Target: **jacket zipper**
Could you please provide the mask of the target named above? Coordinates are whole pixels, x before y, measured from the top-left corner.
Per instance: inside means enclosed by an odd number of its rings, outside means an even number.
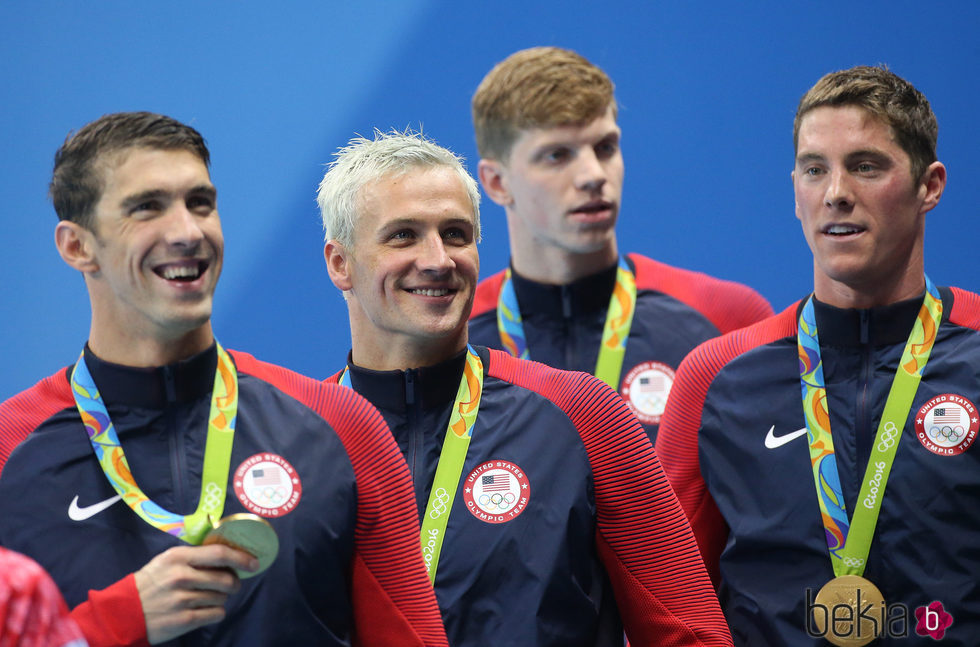
[[[164,384],[166,396],[166,430],[169,436],[169,442],[171,454],[171,463],[172,479],[174,486],[174,500],[175,512],[186,509],[184,486],[185,471],[183,458],[185,449],[183,434],[179,428],[177,417],[175,378],[171,367],[163,367]]]

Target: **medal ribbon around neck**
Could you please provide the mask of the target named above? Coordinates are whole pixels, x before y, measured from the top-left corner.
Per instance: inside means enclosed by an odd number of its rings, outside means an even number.
[[[619,259],[616,281],[608,308],[594,375],[618,392],[627,339],[630,331],[636,303],[636,281],[624,258]],[[523,327],[523,322],[510,268],[507,268],[498,297],[497,318],[499,335],[505,350],[513,356],[523,359],[530,359]]]
[[[848,521],[835,455],[812,296],[806,302],[798,322],[798,346],[803,406],[808,432],[812,470],[829,552],[835,575],[863,575],[891,467],[924,369],[935,341],[942,315],[943,308],[940,294],[929,278],[925,277],[927,292],[905,347],[885,404],[852,519]]]
[[[448,521],[459,486],[467,452],[479,410],[484,380],[484,369],[482,361],[472,346],[468,345],[465,364],[456,398],[453,404],[447,429],[429,498],[421,524],[421,547],[430,582],[434,582]],[[341,386],[353,388],[349,372],[345,368],[339,380]]]
[[[212,526],[211,517],[220,518],[223,512],[238,405],[237,371],[229,355],[217,344],[218,359],[211,401],[200,497],[197,510],[192,514],[184,516],[166,510],[149,499],[136,483],[103,400],[87,367],[83,351],[71,374],[71,385],[74,398],[93,449],[107,479],[122,499],[139,517],[152,526],[191,544],[199,544]]]

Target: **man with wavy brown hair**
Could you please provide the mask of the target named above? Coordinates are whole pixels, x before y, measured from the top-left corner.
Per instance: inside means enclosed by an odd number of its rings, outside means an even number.
[[[485,77],[473,97],[472,110],[480,159],[478,176],[489,198],[504,208],[509,233],[511,257],[510,268],[481,281],[469,327],[474,341],[562,369],[592,372],[624,397],[653,440],[679,363],[698,343],[771,314],[767,301],[747,287],[667,265],[637,254],[620,255],[616,232],[625,170],[613,83],[603,71],[575,52],[554,47],[540,47],[519,51],[498,64]]]

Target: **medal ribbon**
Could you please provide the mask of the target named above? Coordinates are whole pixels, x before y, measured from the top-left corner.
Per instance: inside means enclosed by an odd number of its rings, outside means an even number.
[[[218,358],[210,409],[199,505],[194,513],[184,516],[166,510],[148,498],[136,483],[103,400],[87,367],[83,351],[72,372],[71,383],[74,399],[97,459],[107,479],[126,504],[147,523],[190,544],[199,544],[212,525],[209,517],[220,518],[223,512],[238,405],[237,371],[230,357],[217,343]]]
[[[468,345],[465,365],[456,398],[453,404],[447,429],[434,479],[421,524],[421,547],[430,582],[434,582],[448,521],[459,485],[468,448],[479,410],[484,379],[483,363],[472,346]],[[352,388],[349,372],[345,368],[339,380],[339,385]]]
[[[630,331],[636,303],[636,280],[625,261],[622,257],[618,265],[616,282],[610,299],[594,375],[618,392],[619,383],[628,335]],[[523,359],[530,359],[523,327],[522,319],[510,268],[507,268],[498,297],[497,318],[499,336],[504,347],[511,355]]]
[[[942,315],[943,306],[939,292],[929,278],[925,276],[926,292],[923,303],[908,339],[886,401],[853,516],[849,523],[836,462],[812,296],[806,303],[798,321],[798,346],[803,407],[808,431],[811,462],[817,496],[835,576],[863,574],[893,461],[924,369],[935,341]]]

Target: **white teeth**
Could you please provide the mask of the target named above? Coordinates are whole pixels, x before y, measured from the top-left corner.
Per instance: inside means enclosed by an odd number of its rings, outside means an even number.
[[[444,296],[449,293],[449,289],[413,289],[409,291],[414,294],[437,297],[435,296]]]
[[[832,234],[847,234],[856,233],[861,230],[858,227],[843,225],[833,225],[827,228],[827,233]]]
[[[179,278],[196,278],[199,274],[199,268],[197,264],[190,266],[168,266],[162,270],[161,275],[166,279],[171,280]]]

